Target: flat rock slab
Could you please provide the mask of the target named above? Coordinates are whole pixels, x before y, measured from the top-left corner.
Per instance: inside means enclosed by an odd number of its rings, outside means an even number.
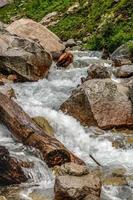
[[[15,34],[22,37],[30,39],[38,40],[39,42],[47,51],[52,52],[60,52],[65,49],[65,46],[61,43],[59,38],[53,33],[45,27],[42,25],[30,19],[21,19],[14,22],[10,25],[7,28],[7,29],[11,34]]]

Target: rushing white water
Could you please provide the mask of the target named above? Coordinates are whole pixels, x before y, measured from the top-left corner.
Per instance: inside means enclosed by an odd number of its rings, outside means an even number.
[[[83,76],[86,76],[88,64],[95,60],[103,63],[103,60],[100,60],[100,54],[96,53],[93,57],[93,54],[89,52],[89,54],[76,52],[74,53],[75,57],[74,66],[67,70],[55,69],[56,68],[51,69],[48,79],[44,79],[34,83],[13,84],[12,86],[14,89],[17,96],[17,101],[30,116],[44,116],[50,123],[53,127],[55,131],[55,136],[67,146],[71,150],[78,156],[82,158],[88,165],[96,166],[96,164],[89,156],[91,153],[96,159],[103,167],[103,169],[110,169],[118,167],[124,167],[127,174],[132,174],[133,168],[133,158],[132,148],[122,149],[117,149],[112,147],[112,143],[110,138],[116,138],[111,131],[105,131],[101,130],[96,127],[85,128],[74,118],[63,113],[59,109],[60,105],[71,95],[73,89],[75,89],[80,82],[80,78]],[[38,158],[34,155],[34,151],[26,148],[22,145],[18,143],[15,143],[7,129],[1,125],[0,128],[0,144],[7,146],[10,151],[12,155],[18,157],[22,159],[33,161],[35,164],[34,168],[30,172],[31,176],[35,183],[40,185],[34,187],[36,188],[43,188],[47,189],[53,187],[54,179],[51,173],[48,169],[46,165]],[[104,187],[102,191],[102,200],[132,200],[132,196],[133,192],[131,188],[132,183],[130,183],[128,187]],[[26,192],[20,194],[24,199],[29,198],[28,195],[31,191],[31,189],[28,189],[26,194]],[[129,195],[123,196],[124,190]],[[75,68],[75,63],[78,63],[76,68]],[[85,61],[83,65],[81,61]],[[32,186],[32,190],[35,189]]]

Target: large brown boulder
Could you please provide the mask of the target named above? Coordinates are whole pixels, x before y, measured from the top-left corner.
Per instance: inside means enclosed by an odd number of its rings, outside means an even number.
[[[47,51],[52,52],[62,52],[65,48],[65,47],[61,42],[59,38],[53,33],[45,27],[42,25],[30,19],[21,19],[14,22],[10,25],[7,28],[7,29],[11,34],[15,34],[22,37],[26,39],[31,39],[38,40],[39,42]]]
[[[10,34],[5,32],[6,33],[0,33],[0,72],[3,73],[8,74],[12,74],[14,73],[19,75],[21,80],[25,80],[34,81],[43,78],[47,75],[49,69],[52,63],[52,59],[51,56],[41,45],[34,41],[28,39],[24,39],[20,37],[16,36]]]
[[[95,122],[96,122],[100,128],[106,129],[116,127],[129,127],[133,126],[133,122],[132,103],[129,97],[129,88],[120,84],[117,83],[109,79],[93,79],[87,81],[82,85],[80,93],[77,93],[73,95],[61,106],[61,110],[62,110],[68,113],[76,118],[84,125],[90,126],[91,125],[95,125],[94,121]],[[79,102],[79,96],[81,97],[82,95],[83,102],[81,99]],[[74,98],[74,103],[73,101]],[[92,123],[89,122],[94,122]]]

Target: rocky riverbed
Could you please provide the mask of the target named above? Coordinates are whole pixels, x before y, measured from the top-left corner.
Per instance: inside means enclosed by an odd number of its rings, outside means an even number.
[[[119,130],[114,128],[109,130],[102,130],[95,125],[89,127],[81,125],[79,121],[68,113],[64,113],[58,108],[72,95],[72,91],[80,87],[81,83],[81,77],[86,78],[88,67],[91,64],[103,65],[110,71],[111,62],[109,61],[102,60],[100,52],[78,52],[73,52],[74,58],[74,62],[69,67],[69,69],[59,69],[53,64],[50,70],[48,77],[33,83],[27,83],[29,82],[12,84],[8,83],[3,87],[13,88],[15,92],[16,97],[15,101],[32,117],[41,116],[46,118],[53,129],[55,137],[61,141],[72,151],[79,157],[83,159],[92,169],[96,174],[100,176],[103,184],[101,196],[101,200],[133,200],[133,192],[132,188],[133,184],[133,162],[132,155],[133,141],[132,137],[133,131],[125,129]],[[0,143],[7,147],[12,155],[19,159],[21,159],[35,163],[34,168],[25,170],[25,172],[31,175],[31,181],[18,187],[2,188],[1,187],[0,194],[9,200],[21,199],[26,200],[52,200],[53,198],[54,175],[42,161],[36,157],[37,152],[33,149],[27,148],[12,139],[9,131],[2,125],[0,125]],[[123,80],[116,79],[111,75],[113,83],[115,84]],[[92,155],[100,165],[99,167],[89,155]]]

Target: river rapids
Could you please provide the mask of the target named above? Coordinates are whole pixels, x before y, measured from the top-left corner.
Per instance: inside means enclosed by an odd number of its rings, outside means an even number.
[[[72,92],[81,82],[81,77],[85,77],[87,74],[87,68],[90,63],[103,63],[107,66],[111,65],[100,58],[101,54],[98,52],[73,52],[74,56],[74,63],[66,70],[62,69],[58,69],[53,65],[51,68],[48,78],[32,83],[27,83],[7,84],[7,87],[12,87],[15,91],[17,98],[17,102],[31,117],[40,116],[44,116],[49,122],[54,129],[55,133],[55,137],[59,139],[67,147],[86,162],[90,167],[97,167],[95,162],[89,157],[90,153],[101,164],[103,173],[105,175],[110,174],[114,170],[120,168],[125,169],[125,177],[127,184],[120,186],[115,186],[108,184],[103,185],[102,189],[101,200],[133,200],[133,152],[132,145],[128,145],[123,148],[116,148],[112,145],[112,141],[121,141],[124,137],[124,132],[122,136],[118,131],[115,135],[113,131],[103,131],[96,127],[83,127],[77,120],[70,116],[59,111],[60,105],[70,96]],[[0,195],[5,196],[9,200],[52,200],[53,196],[54,176],[42,160],[36,156],[37,152],[33,149],[28,148],[19,143],[12,138],[10,132],[1,123],[0,128],[0,144],[6,146],[9,150],[12,156],[22,160],[34,162],[34,168],[24,172],[30,174],[31,178],[29,182],[18,187],[4,188],[0,188]]]

